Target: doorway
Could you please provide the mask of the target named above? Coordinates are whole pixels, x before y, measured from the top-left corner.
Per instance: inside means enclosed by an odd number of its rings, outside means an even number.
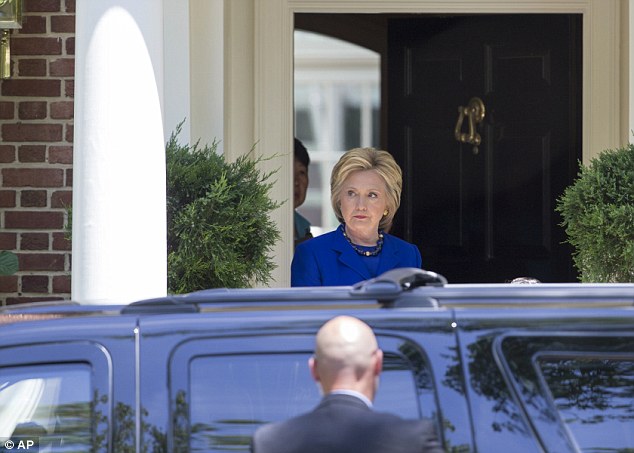
[[[295,14],[296,27],[348,39],[378,52],[381,56],[381,127],[380,146],[392,152],[404,171],[403,201],[391,232],[419,246],[423,259],[423,267],[444,274],[450,282],[503,282],[521,275],[529,275],[545,282],[572,281],[575,274],[560,220],[554,210],[557,198],[575,177],[581,154],[581,30],[582,16],[578,14],[484,15]],[[459,106],[465,106],[474,97],[482,99],[486,110],[485,119],[477,128],[483,142],[478,147],[454,139]]]

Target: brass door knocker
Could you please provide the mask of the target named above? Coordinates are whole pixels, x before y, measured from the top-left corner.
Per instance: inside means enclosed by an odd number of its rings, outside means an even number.
[[[481,136],[476,130],[476,125],[482,122],[485,116],[485,107],[483,101],[477,97],[472,97],[466,107],[460,106],[458,109],[459,114],[454,133],[455,139],[461,143],[467,143],[473,145],[473,153],[478,155],[478,147],[481,143]],[[468,118],[468,133],[462,132],[462,126],[465,116]]]

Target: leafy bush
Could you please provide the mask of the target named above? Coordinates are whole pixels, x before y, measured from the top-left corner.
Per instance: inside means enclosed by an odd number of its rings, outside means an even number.
[[[564,220],[562,224],[566,229],[568,241],[574,248],[574,262],[580,272],[582,282],[634,282],[634,145],[630,144],[624,148],[604,151],[587,166],[583,166],[575,182],[569,187],[558,201],[557,209],[562,215]]]
[[[7,251],[0,251],[0,276],[6,276],[11,275],[18,271],[19,266],[17,257],[14,253]]]
[[[199,149],[198,143],[192,146],[179,144],[176,139],[180,131],[180,125],[170,138],[166,146],[167,181],[168,288],[171,293],[180,293],[215,287],[247,287],[256,283],[267,284],[275,265],[268,254],[280,236],[279,230],[269,217],[269,213],[282,204],[270,199],[269,192],[273,184],[271,178],[275,172],[263,173],[256,167],[264,158],[252,159],[249,155],[241,157],[232,163],[227,163],[223,156],[216,154],[217,142]]]

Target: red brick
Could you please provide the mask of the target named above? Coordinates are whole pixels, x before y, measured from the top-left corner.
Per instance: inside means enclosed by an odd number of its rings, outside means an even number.
[[[16,191],[10,190],[0,190],[0,207],[5,208],[9,208],[16,207]]]
[[[4,141],[15,142],[21,142],[25,141],[34,142],[58,142],[62,140],[63,135],[63,126],[58,124],[30,124],[19,123],[15,124],[2,124],[2,137]]]
[[[51,62],[49,66],[49,71],[51,76],[64,77],[70,77],[74,76],[75,68],[75,60],[72,58],[63,58]]]
[[[63,187],[63,169],[33,168],[9,168],[2,170],[3,179],[5,187]]]
[[[65,233],[53,233],[53,250],[58,251],[71,251],[72,247],[71,246],[71,241],[68,240]]]
[[[64,92],[66,97],[73,98],[74,96],[74,80],[65,80],[64,83]]]
[[[13,119],[15,115],[15,103],[13,102],[0,102],[0,119]]]
[[[51,103],[51,119],[73,119],[74,115],[74,101],[61,101]]]
[[[72,164],[73,160],[73,146],[50,146],[49,151],[49,157],[48,161],[52,164],[56,163],[63,164]]]
[[[65,11],[69,13],[73,13],[76,11],[75,8],[75,4],[76,4],[75,0],[65,0],[65,3],[66,7]]]
[[[63,191],[55,191],[51,196],[51,208],[66,208],[72,205],[72,190],[65,190]]]
[[[20,199],[20,207],[46,207],[48,199],[46,190],[25,190],[21,192]]]
[[[12,38],[11,45],[11,50],[12,56],[33,55],[62,55],[62,39],[58,37],[24,37],[16,36]]]
[[[14,233],[10,233],[0,232],[0,250],[15,250],[17,246],[17,235]]]
[[[38,101],[36,102],[20,102],[19,105],[18,112],[19,118],[24,120],[37,119],[43,119],[47,117],[47,103],[43,101]]]
[[[41,229],[62,229],[64,225],[64,216],[62,212],[38,211],[11,211],[5,213],[5,227],[18,229],[23,228],[32,230]]]
[[[66,38],[66,54],[69,55],[75,55],[75,38],[73,37],[68,37],[70,38]]]
[[[48,276],[40,275],[28,275],[26,276],[22,276],[21,281],[21,287],[23,293],[49,293],[49,280]]]
[[[22,250],[49,250],[49,233],[21,233],[20,248]]]
[[[2,95],[7,96],[32,97],[59,97],[61,94],[61,80],[43,79],[7,79],[2,84]]]
[[[15,150],[15,146],[11,145],[0,145],[0,163],[11,163],[15,161],[16,155]]]
[[[21,34],[41,34],[46,33],[46,16],[39,16],[29,15],[27,19],[23,21],[22,27],[19,32]]]
[[[71,275],[58,275],[53,277],[53,292],[57,294],[62,293],[71,293]]]
[[[30,253],[28,254],[18,254],[19,264],[20,271],[64,271],[64,254],[40,253]]]
[[[10,293],[17,292],[18,288],[18,280],[17,276],[0,276],[0,292],[5,293]]]
[[[33,1],[35,0],[24,1],[24,12],[28,13],[31,12],[60,12],[60,0],[41,0]]]
[[[67,169],[66,172],[66,182],[65,186],[68,187],[72,187],[73,181],[73,169]]]
[[[10,306],[18,304],[24,304],[40,302],[46,302],[60,300],[65,300],[64,297],[58,296],[46,296],[44,297],[7,297],[6,301],[6,305]]]
[[[18,147],[18,160],[21,162],[45,162],[46,154],[46,145],[23,145]]]
[[[51,31],[54,33],[75,33],[75,15],[62,15],[60,16],[51,16]]]
[[[43,59],[19,59],[18,62],[18,72],[20,76],[33,77],[38,77],[46,76],[47,72],[47,61]]]
[[[68,124],[66,125],[66,129],[65,138],[66,142],[73,143],[74,139],[74,125],[70,124]]]

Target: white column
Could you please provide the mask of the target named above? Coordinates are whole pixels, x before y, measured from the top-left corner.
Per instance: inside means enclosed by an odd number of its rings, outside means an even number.
[[[166,295],[166,244],[165,159],[162,116],[163,68],[163,0],[76,0],[75,138],[74,152],[72,299],[82,303],[115,303]]]

